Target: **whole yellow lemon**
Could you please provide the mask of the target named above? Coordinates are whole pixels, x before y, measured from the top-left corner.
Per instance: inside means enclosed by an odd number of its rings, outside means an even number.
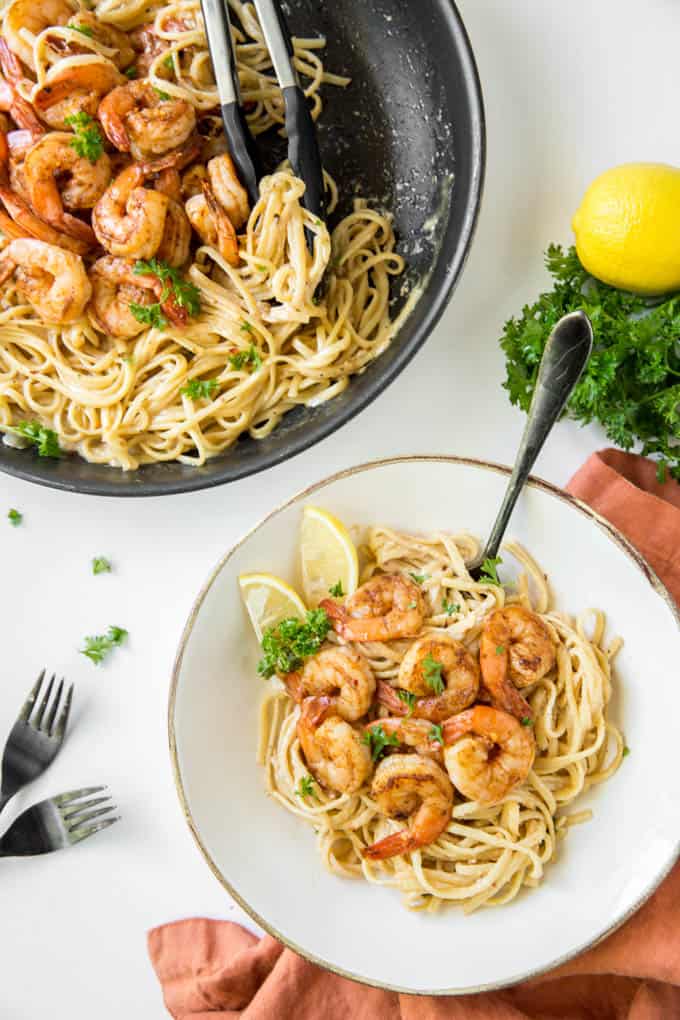
[[[680,169],[665,164],[645,163],[630,163],[608,170],[593,181],[586,192],[572,222],[578,257],[585,268],[596,278],[615,287],[644,295],[657,295],[680,289]]]

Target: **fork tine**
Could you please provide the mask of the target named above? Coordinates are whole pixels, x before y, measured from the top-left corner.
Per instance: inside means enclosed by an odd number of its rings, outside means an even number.
[[[77,824],[77,816],[101,803],[111,800],[111,795],[107,794],[106,796],[92,799],[81,802],[77,804],[60,808],[60,812],[64,821],[68,821],[73,820],[74,824]],[[109,804],[109,808],[113,805]]]
[[[72,682],[68,690],[63,708],[58,720],[57,723],[55,734],[57,738],[62,739],[64,735],[70,711],[74,687]]]
[[[115,804],[109,803],[104,807],[87,812],[86,814],[73,819],[73,822],[67,825],[70,833],[78,830],[86,823],[97,817],[107,814],[118,808]]]
[[[120,820],[120,815],[115,817],[103,820],[93,824],[82,830],[78,829],[72,831],[69,835],[69,839],[72,844],[85,840],[96,833],[112,825],[116,822]]]
[[[55,678],[55,674],[52,674],[47,689],[44,694],[36,715],[33,720],[32,726],[40,731],[43,717],[49,701]]]
[[[45,668],[40,673],[37,680],[23,706],[18,719],[22,722],[27,723],[39,694],[40,690],[45,674]]]
[[[106,786],[97,786],[80,789],[76,791],[72,791],[58,795],[53,798],[53,802],[60,808],[82,797],[95,793],[99,793],[106,789]]]
[[[55,697],[53,701],[45,724],[44,731],[49,735],[51,735],[54,722],[59,707],[64,685],[63,676],[59,683]]]

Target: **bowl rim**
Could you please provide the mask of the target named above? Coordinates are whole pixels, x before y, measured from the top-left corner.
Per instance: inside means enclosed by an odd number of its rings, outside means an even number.
[[[387,983],[361,976],[331,964],[303,949],[283,934],[253,909],[223,874],[204,843],[193,817],[183,785],[175,732],[175,713],[177,690],[185,650],[201,607],[216,578],[237,550],[270,520],[293,505],[304,500],[333,482],[358,474],[387,466],[411,463],[435,463],[470,466],[510,476],[512,469],[501,463],[463,456],[415,454],[371,460],[333,473],[299,491],[270,511],[234,543],[211,570],[194,601],[181,635],[172,669],[167,712],[168,740],[174,783],[184,817],[196,844],[213,874],[228,893],[250,917],[267,933],[303,958],[325,970],[358,983],[396,993],[414,995],[459,996],[501,989],[541,976],[597,945],[628,921],[652,895],[680,859],[680,833],[667,865],[651,882],[625,913],[590,939],[541,967],[528,969],[506,980],[490,982],[463,988],[447,988],[424,991]],[[526,485],[557,498],[588,518],[610,538],[633,563],[669,608],[680,631],[680,610],[667,588],[644,557],[615,525],[584,502],[560,487],[532,474]]]
[[[257,459],[225,464],[208,476],[198,467],[193,473],[171,481],[145,481],[140,469],[130,473],[130,479],[119,478],[122,469],[110,468],[117,478],[85,480],[62,477],[57,473],[42,473],[33,453],[26,451],[26,457],[5,461],[0,446],[0,472],[46,487],[84,495],[148,498],[187,493],[211,488],[266,471],[302,453],[340,429],[366,409],[401,374],[428,339],[447,307],[470,253],[479,218],[486,171],[486,119],[481,81],[470,38],[455,0],[443,0],[443,14],[447,17],[466,88],[471,131],[471,145],[469,194],[453,254],[445,268],[440,285],[409,341],[375,377],[362,393],[328,419],[308,425],[305,430]]]

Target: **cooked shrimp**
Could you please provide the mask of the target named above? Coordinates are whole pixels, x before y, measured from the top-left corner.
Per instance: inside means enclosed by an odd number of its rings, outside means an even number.
[[[217,249],[225,260],[232,266],[239,266],[240,257],[236,232],[228,216],[217,201],[208,182],[204,180],[202,184],[202,193],[193,196],[186,201],[185,208],[189,221],[204,243]]]
[[[61,324],[75,321],[81,316],[90,297],[92,290],[81,257],[36,239],[13,239],[0,255],[0,285],[14,275],[16,288],[44,321]]]
[[[555,648],[547,627],[536,614],[518,605],[512,605],[493,611],[485,621],[480,642],[480,662],[483,681],[492,699],[500,707],[518,717],[532,717],[530,706],[517,690],[539,680],[549,672],[556,660]]]
[[[247,221],[250,210],[247,192],[240,182],[233,162],[230,155],[226,152],[210,159],[207,165],[207,172],[214,196],[229,218],[235,229],[239,228]]]
[[[183,145],[194,131],[196,122],[194,107],[184,99],[163,99],[147,80],[129,82],[114,89],[106,95],[100,104],[98,115],[107,137],[118,150],[131,153],[136,160],[146,156],[164,154]]]
[[[179,171],[173,167],[160,170],[154,183],[155,189],[168,197],[169,201],[163,236],[156,256],[175,268],[185,264],[189,257],[192,233],[191,224],[181,203],[181,181]]]
[[[439,722],[466,708],[475,701],[479,688],[479,668],[476,660],[462,643],[444,634],[438,636],[427,635],[414,642],[407,651],[401,663],[396,686],[418,697],[411,711],[414,717]],[[383,680],[379,686],[378,697],[379,701],[397,714],[404,714],[410,709],[399,697],[396,689]],[[441,693],[432,693],[437,688]]]
[[[92,223],[95,235],[104,248],[112,254],[130,258],[144,259],[153,257],[162,242],[169,199],[159,191],[143,188],[144,172],[138,165],[132,164],[122,171],[109,186],[94,207],[92,215]]]
[[[181,179],[182,195],[186,199],[202,194],[203,190],[203,183],[207,177],[207,171],[204,165],[197,163],[192,166],[183,174]]]
[[[11,52],[6,40],[0,37],[0,68],[2,72],[0,79],[0,111],[8,112],[19,128],[30,131],[33,137],[37,137],[45,130],[35,113],[32,106],[22,96],[18,90],[18,85],[24,80],[22,68],[15,54]]]
[[[437,731],[433,729],[432,723],[424,719],[384,717],[375,720],[364,727],[364,732],[369,732],[380,727],[387,736],[397,738],[399,744],[412,749],[418,754],[443,762],[442,745],[437,736]]]
[[[487,806],[498,803],[527,777],[533,764],[535,753],[535,739],[529,726],[523,726],[512,714],[487,706],[478,705],[446,721],[442,727],[445,746],[444,757],[447,770],[455,787],[466,797]]]
[[[361,740],[360,734],[345,720],[332,713],[332,698],[307,698],[302,702],[300,718],[297,725],[297,733],[309,769],[321,784],[328,789],[343,793],[355,793],[370,776],[372,764],[368,748]]]
[[[111,61],[100,56],[83,55],[70,58],[64,68],[61,61],[49,69],[42,85],[36,88],[31,96],[33,105],[45,122],[55,129],[67,129],[66,119],[79,113],[86,113],[93,118],[97,115],[100,98],[126,80]]]
[[[2,35],[13,52],[29,69],[36,70],[33,54],[33,41],[42,31],[53,26],[63,26],[73,17],[78,8],[77,4],[64,0],[13,0],[5,10],[2,27]]]
[[[11,185],[7,170],[8,148],[6,136],[0,133],[0,201],[16,226],[13,230],[4,232],[9,236],[33,238],[51,245],[56,245],[76,254],[83,254],[90,248],[88,243],[58,231],[41,219],[30,207],[23,197],[15,192]]]
[[[23,166],[23,175],[28,199],[35,212],[46,221],[64,232],[93,244],[95,240],[93,232],[87,224],[66,212],[65,209],[90,209],[105,191],[110,179],[110,164],[108,156],[103,152],[94,163],[79,155],[71,145],[73,136],[67,132],[50,132],[38,140],[26,153]]]
[[[93,321],[100,330],[108,335],[129,338],[137,335],[149,327],[135,318],[130,307],[131,303],[144,306],[160,302],[162,311],[174,325],[184,325],[186,317],[170,297],[161,300],[164,289],[161,280],[150,274],[138,274],[134,272],[134,263],[125,259],[108,255],[98,259],[91,268],[89,273],[92,286],[92,297],[88,310]]]
[[[185,264],[189,258],[192,233],[191,225],[182,204],[170,198],[169,201],[162,240],[157,252],[157,257],[173,267],[179,267]]]
[[[329,599],[323,600],[320,605],[333,620],[335,629],[345,641],[386,641],[408,637],[415,637],[421,629],[425,612],[424,600],[419,586],[402,574],[380,574],[374,576],[342,603]]]
[[[375,771],[371,788],[371,795],[382,812],[390,817],[411,817],[411,827],[389,835],[363,850],[363,855],[372,860],[380,860],[414,851],[435,841],[447,827],[451,818],[453,802],[453,789],[449,778],[440,766],[430,759],[417,754],[396,754],[382,760]]]
[[[357,720],[369,710],[375,690],[375,679],[367,660],[358,652],[346,647],[326,646],[306,661],[301,671],[289,674],[285,679],[287,688],[292,697],[299,701],[311,695],[325,695],[330,697],[335,712],[343,718],[350,721]]]

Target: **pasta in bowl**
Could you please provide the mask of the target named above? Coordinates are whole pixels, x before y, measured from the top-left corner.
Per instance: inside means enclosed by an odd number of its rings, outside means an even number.
[[[623,921],[650,894],[678,857],[677,800],[680,782],[673,764],[676,722],[674,685],[666,665],[678,656],[678,614],[656,577],[616,531],[562,491],[535,480],[527,486],[511,524],[510,545],[496,569],[503,586],[469,581],[465,567],[476,537],[487,533],[507,482],[506,469],[452,458],[421,457],[365,465],[322,482],[275,512],[224,557],[197,599],[179,647],[169,706],[171,750],[180,800],[195,838],[216,876],[256,922],[302,955],[354,979],[408,992],[451,994],[510,984],[547,969],[589,946]],[[351,595],[317,591],[315,602],[328,600],[346,611],[325,610],[331,626],[311,631],[320,643],[291,670],[301,674],[300,690],[264,676],[291,672],[281,646],[267,641],[264,651],[243,608],[239,577],[270,571],[304,593],[314,588],[300,562],[297,535],[310,504],[349,524],[359,555],[356,589],[373,577],[400,575],[420,593],[406,589],[405,612],[424,610],[420,632],[384,641],[374,632],[342,637],[334,625],[361,618]],[[545,675],[513,686],[511,705],[483,691],[482,633],[496,614],[515,606],[539,617],[540,656],[514,655],[516,667],[531,657]],[[395,801],[389,780],[406,763],[408,784],[422,774],[436,809],[443,806],[445,826],[431,841],[391,856],[364,853],[387,837],[413,831],[416,807]],[[358,682],[355,700],[315,673],[304,676],[315,653],[348,655],[348,673]],[[353,742],[348,791],[339,793],[328,741]],[[495,621],[488,649],[512,676],[516,632],[499,638]],[[322,718],[305,698],[338,698],[342,692],[350,703]],[[502,744],[520,758],[520,770],[488,771]],[[468,656],[420,645],[421,640],[464,646]],[[512,712],[515,694],[529,705],[530,726]],[[490,713],[502,712],[505,729],[488,730]],[[472,785],[490,774],[494,803],[481,803],[489,784]],[[304,709],[313,744],[297,729]],[[656,778],[653,801],[649,799],[651,761]],[[659,741],[659,710],[669,730]],[[307,606],[300,604],[296,616],[305,623]],[[543,643],[544,627],[556,661]]]

